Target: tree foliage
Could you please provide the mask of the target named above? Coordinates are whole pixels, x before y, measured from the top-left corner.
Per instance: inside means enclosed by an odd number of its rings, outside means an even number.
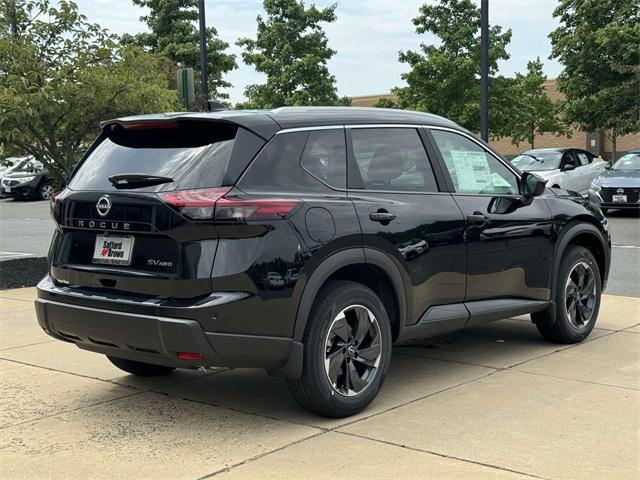
[[[133,0],[133,4],[150,9],[148,14],[139,19],[147,24],[150,31],[131,36],[127,34],[123,35],[123,42],[137,44],[151,52],[159,54],[171,60],[179,67],[193,67],[195,80],[199,83],[200,75],[199,31],[197,26],[198,16],[197,0]],[[238,67],[234,55],[225,53],[230,44],[218,38],[217,30],[211,26],[206,29],[208,90],[211,98],[218,99],[225,99],[229,96],[221,90],[232,85],[223,79],[224,74]],[[170,79],[174,79],[175,71],[172,71]]]
[[[420,7],[419,15],[412,20],[418,34],[433,33],[439,40],[438,44],[421,43],[419,51],[401,51],[398,60],[409,65],[410,71],[402,75],[408,86],[394,89],[399,98],[397,104],[401,107],[437,114],[451,119],[472,131],[479,131],[480,127],[480,13],[479,8],[470,0],[442,0],[437,4],[425,4]],[[496,76],[498,61],[510,58],[506,48],[511,38],[511,30],[503,31],[499,25],[493,25],[489,31],[490,121],[490,134],[495,137],[505,135],[510,121],[509,109],[501,108],[511,102],[513,80]]]
[[[514,113],[510,123],[510,135],[512,144],[517,145],[525,140],[533,149],[535,146],[535,137],[546,133],[565,134],[570,133],[560,118],[559,111],[559,105],[552,102],[545,90],[544,84],[547,79],[543,72],[543,65],[539,58],[534,61],[527,62],[527,74],[516,73],[512,109]]]
[[[328,45],[328,39],[320,24],[334,22],[336,18],[335,12],[336,4],[320,10],[314,6],[306,8],[302,0],[264,0],[265,17],[257,16],[257,39],[243,38],[238,40],[237,44],[245,49],[242,55],[244,62],[255,67],[257,71],[267,75],[266,83],[249,85],[244,92],[248,101],[240,106],[254,108],[272,108],[288,105],[316,105],[349,104],[348,99],[339,99],[336,92],[335,79],[328,71],[327,62],[336,53]]]
[[[143,51],[136,47],[123,47],[117,44],[115,38],[96,24],[89,23],[72,2],[61,0],[55,8],[47,0],[29,1],[4,0],[0,5],[0,77],[0,142],[27,154],[32,154],[46,165],[57,183],[64,183],[84,150],[99,131],[99,121],[113,117],[174,109],[178,106],[176,93],[168,89],[166,79],[161,73],[163,59]]]
[[[560,26],[550,34],[553,58],[557,58],[565,67],[558,80],[559,87],[566,97],[564,109],[567,120],[585,130],[607,129],[614,142],[617,135],[640,131],[640,3],[636,0],[561,0],[553,15],[558,18]]]

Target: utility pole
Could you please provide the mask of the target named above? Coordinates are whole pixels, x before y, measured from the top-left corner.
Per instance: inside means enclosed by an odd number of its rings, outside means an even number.
[[[203,101],[205,105],[208,100],[207,68],[206,36],[205,0],[199,0],[199,22],[200,44],[200,64],[201,86],[201,90]]]
[[[481,138],[488,143],[488,128],[489,120],[488,109],[489,81],[488,77],[489,73],[489,39],[488,16],[488,0],[481,0],[481,55],[480,78],[481,85],[480,98],[480,120]]]

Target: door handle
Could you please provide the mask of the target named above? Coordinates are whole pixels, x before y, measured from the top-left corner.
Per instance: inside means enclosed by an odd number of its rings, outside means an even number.
[[[382,223],[384,226],[396,218],[396,215],[389,212],[383,209],[379,209],[379,210],[375,212],[371,212],[369,215],[370,220]]]
[[[467,216],[466,218],[468,222],[473,223],[483,223],[487,221],[488,217],[482,213],[477,211],[472,214],[468,215]]]

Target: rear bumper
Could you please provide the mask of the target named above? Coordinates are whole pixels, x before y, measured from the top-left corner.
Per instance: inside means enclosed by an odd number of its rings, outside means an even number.
[[[287,366],[291,357],[299,357],[294,353],[301,349],[301,344],[294,342],[291,338],[208,332],[196,320],[150,315],[79,305],[74,297],[56,294],[54,299],[47,297],[47,279],[38,286],[38,297],[35,301],[36,313],[39,324],[48,334],[57,339],[74,343],[80,348],[112,356],[154,364],[185,368],[194,368],[206,366],[232,367],[256,367],[269,369],[289,378],[295,378],[298,368],[291,369]],[[183,360],[178,358],[178,352],[198,353],[204,357],[202,361]]]

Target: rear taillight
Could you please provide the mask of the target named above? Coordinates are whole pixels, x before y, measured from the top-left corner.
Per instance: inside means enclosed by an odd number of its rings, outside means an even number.
[[[247,220],[270,220],[286,218],[298,205],[297,201],[282,199],[251,199],[229,198],[223,197],[216,203],[215,212],[215,219],[220,221],[229,220],[234,220],[238,221]]]
[[[285,218],[295,210],[299,202],[290,199],[268,198],[252,198],[229,196],[224,196],[230,191],[232,187],[221,187],[217,188],[169,192],[158,194],[163,201],[186,217],[192,220],[238,221],[255,220],[272,220]]]
[[[166,203],[186,217],[192,220],[212,220],[214,215],[215,202],[229,191],[231,187],[222,187],[220,188],[215,188],[192,190],[176,191],[159,194],[159,197]]]
[[[53,194],[50,201],[50,210],[52,217],[53,215],[54,220],[58,221],[60,216],[60,208],[62,200],[68,196],[72,191],[66,188],[63,190]]]

